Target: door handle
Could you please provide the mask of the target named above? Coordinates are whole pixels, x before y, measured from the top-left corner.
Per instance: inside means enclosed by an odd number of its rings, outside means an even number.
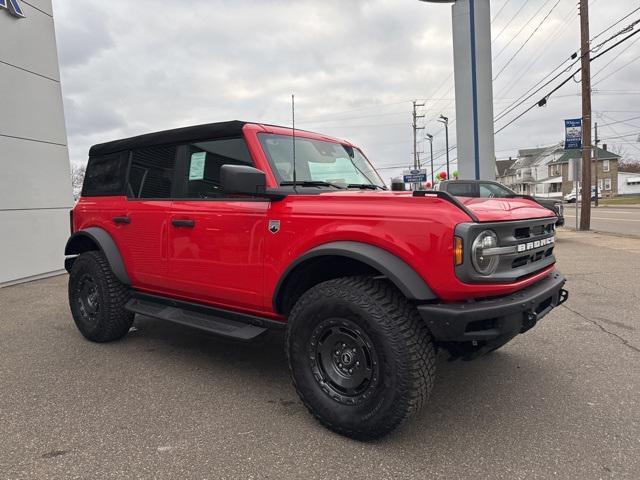
[[[172,221],[172,225],[176,227],[180,227],[193,228],[195,225],[195,221],[190,219],[175,219],[173,220]]]
[[[117,216],[112,218],[113,222],[117,224],[129,224],[131,223],[131,219],[127,216]]]

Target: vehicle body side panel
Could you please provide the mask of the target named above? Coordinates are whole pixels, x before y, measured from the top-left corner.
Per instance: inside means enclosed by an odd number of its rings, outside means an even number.
[[[173,201],[171,219],[191,219],[195,221],[194,228],[180,228],[169,225],[169,290],[175,294],[222,306],[258,309],[263,308],[263,243],[267,231],[266,220],[269,201],[203,200]]]
[[[109,197],[83,197],[74,210],[74,225],[76,231],[94,226],[102,228],[110,234],[118,248],[127,268],[133,288],[167,292],[168,271],[167,240],[169,211],[171,200],[129,200],[125,197],[111,196]],[[130,223],[114,223],[113,217],[129,217]]]
[[[285,271],[296,259],[317,246],[335,241],[351,241],[374,245],[391,253],[405,262],[415,270],[441,301],[450,302],[473,298],[505,295],[523,288],[546,276],[552,268],[519,282],[507,284],[465,284],[458,280],[454,272],[453,257],[453,229],[456,224],[471,221],[467,215],[449,202],[434,197],[418,198],[406,196],[389,201],[382,195],[368,195],[364,192],[360,195],[354,194],[347,202],[339,193],[335,195],[293,195],[279,202],[272,202],[268,220],[280,220],[280,232],[267,235],[265,246],[265,296],[272,300],[277,285]]]

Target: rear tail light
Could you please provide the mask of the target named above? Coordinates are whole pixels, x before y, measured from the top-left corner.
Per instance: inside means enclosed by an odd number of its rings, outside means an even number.
[[[462,238],[456,236],[455,238],[454,236],[454,265],[457,266],[461,265],[463,262],[463,243]]]

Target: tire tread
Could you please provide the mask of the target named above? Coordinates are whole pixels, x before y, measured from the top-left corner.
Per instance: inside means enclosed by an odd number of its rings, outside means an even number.
[[[397,387],[397,400],[392,411],[373,429],[361,430],[351,429],[334,423],[320,414],[310,405],[292,374],[293,383],[307,409],[321,424],[340,434],[354,438],[369,440],[382,437],[399,426],[421,409],[427,401],[434,384],[436,355],[434,341],[428,329],[418,314],[416,309],[389,281],[368,277],[343,277],[321,283],[309,290],[301,297],[292,310],[290,317],[290,324],[304,320],[300,316],[306,307],[322,296],[335,296],[344,301],[354,303],[367,312],[382,329],[384,335],[390,342],[394,357],[400,360],[401,375]],[[287,328],[285,342],[287,346],[291,345],[291,328]],[[291,357],[287,348],[288,361],[291,370]]]

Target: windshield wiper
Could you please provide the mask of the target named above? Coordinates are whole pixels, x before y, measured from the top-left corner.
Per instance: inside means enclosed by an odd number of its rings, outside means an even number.
[[[343,189],[344,187],[333,183],[322,181],[285,181],[280,183],[280,186],[293,186],[316,187],[321,187],[325,186],[332,187],[339,189]]]
[[[387,190],[386,187],[381,186],[373,184],[349,184],[348,183],[347,188],[353,188],[368,189],[375,190],[379,189],[383,190]]]

